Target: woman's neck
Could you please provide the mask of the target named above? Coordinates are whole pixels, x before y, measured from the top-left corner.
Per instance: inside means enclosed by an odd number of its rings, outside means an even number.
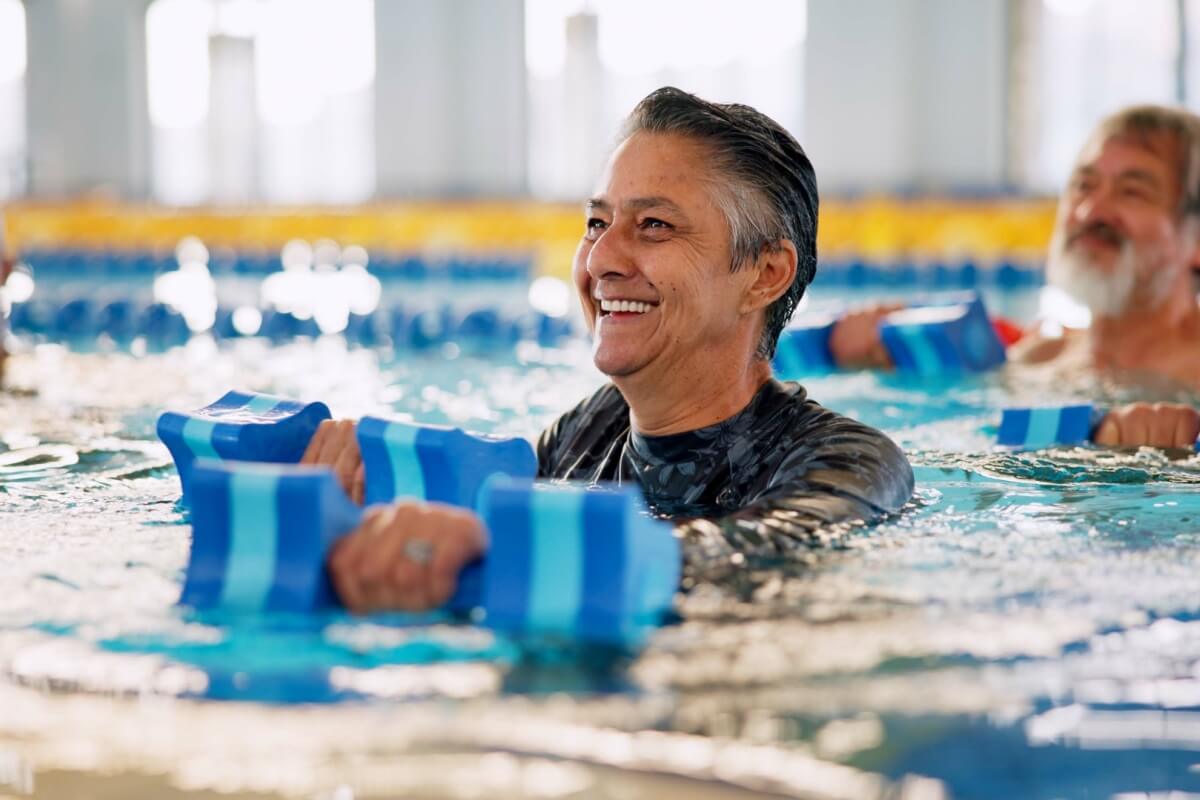
[[[649,376],[627,376],[613,379],[629,406],[631,424],[634,431],[647,436],[663,436],[700,429],[733,417],[747,406],[757,392],[772,376],[769,361],[754,357],[750,362],[735,369],[711,369],[698,374],[684,374],[680,371],[667,380],[648,380]]]

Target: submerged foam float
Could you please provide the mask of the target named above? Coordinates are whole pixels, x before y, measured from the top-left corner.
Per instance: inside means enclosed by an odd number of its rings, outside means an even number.
[[[681,555],[670,525],[647,517],[637,491],[537,484],[495,475],[482,486],[474,506],[491,534],[486,556],[462,570],[456,593],[444,609],[471,614],[472,620],[498,629],[567,635],[583,639],[616,642],[633,642],[668,613],[679,579]],[[363,511],[348,500],[327,468],[199,461],[193,467],[193,542],[180,603],[199,609],[308,612],[339,605],[324,564],[331,546],[360,522]]]
[[[880,321],[879,331],[883,344],[898,371],[923,376],[981,372],[1003,364],[1006,359],[1004,347],[994,328],[981,298],[973,294],[955,298],[950,302],[918,305],[889,314]],[[841,314],[823,314],[810,316],[783,331],[778,347],[775,365],[785,374],[799,374],[837,370],[830,346],[830,339]]]
[[[997,440],[1000,446],[1024,450],[1042,449],[1047,447],[1080,445],[1091,441],[1107,410],[1088,404],[1078,404],[1065,406],[1008,408],[1003,410]],[[1200,452],[1200,440],[1195,447]]]

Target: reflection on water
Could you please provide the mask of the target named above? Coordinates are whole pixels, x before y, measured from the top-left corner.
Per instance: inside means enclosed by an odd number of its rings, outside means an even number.
[[[993,452],[998,409],[1017,400],[999,377],[925,389],[900,379],[856,373],[809,382],[814,398],[885,429],[910,451],[920,488],[907,512],[792,563],[744,565],[728,585],[701,585],[679,600],[682,622],[660,631],[638,655],[496,634],[429,615],[378,619],[196,616],[175,609],[188,535],[169,458],[152,433],[159,409],[199,407],[233,386],[328,401],[339,416],[378,412],[529,436],[599,383],[583,351],[525,351],[505,363],[439,356],[396,362],[326,341],[269,349],[248,340],[227,351],[198,339],[188,348],[161,356],[75,355],[48,346],[13,363],[13,378],[36,392],[0,395],[0,792],[8,791],[4,752],[16,753],[50,783],[78,773],[158,775],[178,790],[258,791],[293,796],[720,797],[734,787],[821,798],[1108,797],[1130,792],[1200,792],[1200,595],[1200,460],[1194,455],[1066,449],[1044,453]],[[314,705],[276,704],[301,695]]]

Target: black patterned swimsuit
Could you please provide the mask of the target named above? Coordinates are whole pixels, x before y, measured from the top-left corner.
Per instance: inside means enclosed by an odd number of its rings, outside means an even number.
[[[834,540],[856,523],[869,522],[900,509],[913,493],[913,472],[900,448],[879,431],[830,411],[809,399],[799,383],[768,380],[743,411],[715,425],[676,435],[649,437],[631,430],[628,405],[616,387],[609,383],[554,422],[538,439],[539,477],[560,480],[637,482],[652,512],[674,522],[683,541],[687,573],[711,572],[713,567],[740,563],[747,558],[774,558]]]

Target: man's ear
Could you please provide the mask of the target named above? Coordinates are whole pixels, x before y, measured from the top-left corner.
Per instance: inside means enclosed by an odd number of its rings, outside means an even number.
[[[794,243],[787,239],[782,239],[774,250],[765,247],[760,253],[753,267],[753,280],[746,288],[740,310],[744,313],[751,313],[765,308],[787,292],[794,282],[798,265],[798,254]]]

